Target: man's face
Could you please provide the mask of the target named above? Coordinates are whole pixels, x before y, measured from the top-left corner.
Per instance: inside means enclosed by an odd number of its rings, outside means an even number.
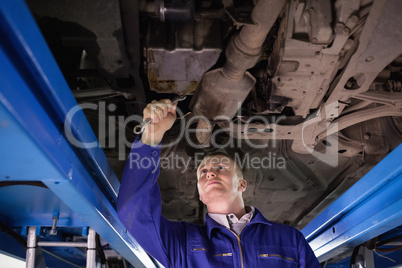
[[[229,202],[239,197],[245,188],[245,182],[243,179],[239,179],[236,173],[235,163],[229,158],[223,155],[216,155],[208,157],[203,160],[198,168],[197,173],[198,182],[197,184],[200,197],[200,200],[206,205],[214,201],[227,201]]]

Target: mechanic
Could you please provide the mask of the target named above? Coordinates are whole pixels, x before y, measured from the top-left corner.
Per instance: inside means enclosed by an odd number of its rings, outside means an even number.
[[[161,215],[161,198],[158,184],[160,144],[165,132],[171,128],[176,118],[176,104],[172,105],[170,100],[152,101],[144,110],[144,118],[152,118],[151,122],[133,144],[131,154],[135,153],[143,159],[148,159],[147,163],[155,163],[156,167],[149,165],[143,167],[130,164],[130,156],[123,173],[117,204],[117,209],[119,217],[130,233],[144,249],[166,267],[314,267],[321,267],[312,250],[301,233],[293,227],[271,222],[264,218],[257,208],[245,206],[242,196],[247,184],[238,165],[225,154],[214,154],[203,159],[197,171],[199,198],[207,206],[208,212],[203,226],[184,222],[171,222]]]

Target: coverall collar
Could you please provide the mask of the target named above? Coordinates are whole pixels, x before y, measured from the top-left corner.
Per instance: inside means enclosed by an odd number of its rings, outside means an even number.
[[[227,229],[226,227],[219,224],[215,221],[207,214],[206,215],[205,223],[207,227],[208,238],[211,239],[212,234],[212,230],[216,228],[219,229]],[[259,223],[270,225],[272,225],[271,222],[266,219],[265,218],[257,208],[255,208],[254,217],[253,217],[248,225],[252,224]]]

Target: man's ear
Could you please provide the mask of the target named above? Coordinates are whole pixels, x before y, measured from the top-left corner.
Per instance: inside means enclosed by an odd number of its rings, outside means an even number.
[[[246,189],[247,185],[247,181],[243,179],[240,179],[239,182],[239,191],[244,192]]]

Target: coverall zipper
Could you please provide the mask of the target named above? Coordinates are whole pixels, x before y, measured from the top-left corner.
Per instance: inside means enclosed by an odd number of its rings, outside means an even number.
[[[243,256],[241,244],[240,236],[239,236],[234,232],[228,228],[229,231],[233,233],[236,237],[238,242],[240,252],[241,262],[241,266],[242,268],[244,267],[243,262]],[[244,225],[240,232],[241,233],[245,226]]]

